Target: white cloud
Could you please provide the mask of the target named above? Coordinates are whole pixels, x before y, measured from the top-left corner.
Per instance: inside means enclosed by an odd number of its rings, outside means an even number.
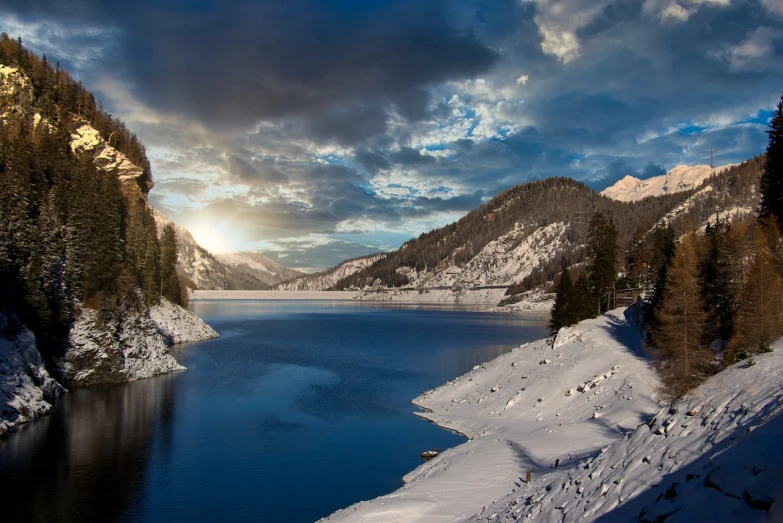
[[[527,74],[523,74],[517,78],[516,81],[517,85],[525,86],[529,80],[529,76]]]
[[[686,21],[703,6],[722,7],[730,6],[731,0],[644,0],[643,12],[658,17],[663,21],[684,22]]]
[[[783,0],[761,0],[761,4],[772,14],[783,16]]]
[[[12,14],[4,13],[0,22],[0,30],[6,33],[12,38],[22,38],[24,45],[41,54],[46,54],[51,58],[62,60],[68,60],[78,69],[88,68],[90,64],[102,56],[116,32],[114,28],[85,25],[76,28],[72,26],[67,27],[52,21],[28,22],[20,19]],[[71,41],[88,41],[91,45],[70,45]]]
[[[535,3],[537,7],[537,13],[534,19],[542,39],[541,48],[544,53],[556,57],[562,64],[567,64],[577,59],[580,55],[581,44],[577,36],[577,31],[589,25],[605,8],[613,3],[611,0],[520,0],[527,3]]]
[[[735,45],[728,45],[719,50],[714,51],[709,55],[714,58],[728,63],[730,70],[737,72],[760,71],[779,66],[779,61],[773,59],[775,54],[775,41],[783,38],[783,31],[770,27],[760,27],[749,33],[745,40]]]

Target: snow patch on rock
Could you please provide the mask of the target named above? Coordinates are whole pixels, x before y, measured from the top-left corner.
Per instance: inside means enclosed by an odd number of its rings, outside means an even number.
[[[47,372],[37,348],[33,333],[22,325],[14,326],[6,315],[0,313],[0,435],[7,433],[15,425],[33,420],[50,411],[54,399],[66,391]]]
[[[159,333],[163,336],[168,344],[176,344],[209,340],[219,337],[218,333],[192,312],[162,299],[161,303],[151,308],[149,312],[149,317]]]
[[[147,378],[160,374],[185,369],[168,352],[167,339],[162,336],[148,314],[141,312],[131,311],[121,315],[119,319],[111,319],[104,323],[99,319],[97,311],[85,307],[69,333],[68,346],[64,356],[56,360],[64,381],[68,385],[84,386],[100,383],[124,382]]]
[[[83,122],[71,135],[71,147],[74,153],[89,153],[93,155],[95,165],[106,172],[116,174],[121,181],[135,181],[143,175],[143,170],[130,161],[127,157],[104,140],[100,133],[87,122]]]

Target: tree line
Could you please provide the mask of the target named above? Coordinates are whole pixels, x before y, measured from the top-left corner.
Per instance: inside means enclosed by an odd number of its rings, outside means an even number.
[[[69,75],[24,49],[20,43],[3,36],[0,40],[0,64],[19,68],[28,76],[33,86],[31,98],[18,97],[19,86],[9,86],[0,104],[13,107],[0,122],[0,306],[8,317],[17,317],[35,333],[42,355],[48,359],[61,354],[69,331],[82,306],[97,309],[106,323],[116,320],[130,310],[144,311],[163,297],[175,303],[183,304],[187,297],[182,291],[176,271],[177,247],[173,229],[163,230],[160,238],[146,200],[147,185],[122,184],[116,175],[97,169],[90,154],[76,155],[71,148],[72,110],[78,109],[80,117],[89,118],[99,126],[104,122],[111,133],[116,133],[112,140],[149,172],[149,163],[142,147],[120,124],[95,106],[94,101]]]
[[[557,283],[556,301],[550,325],[554,331],[605,311],[606,292],[616,284],[644,286],[647,290],[645,302],[645,320],[650,348],[656,356],[665,394],[676,399],[725,366],[747,359],[752,364],[752,355],[769,351],[771,343],[783,334],[783,246],[779,224],[783,222],[783,97],[771,119],[767,154],[707,182],[720,187],[715,191],[718,196],[732,184],[744,193],[748,192],[747,180],[757,180],[760,196],[758,212],[737,217],[716,215],[708,220],[703,232],[692,219],[687,221],[690,230],[677,235],[673,221],[664,221],[643,237],[635,236],[626,252],[625,266],[620,279],[610,253],[618,246],[610,223],[598,213],[592,217],[587,269],[563,267]],[[739,176],[760,165],[761,177]],[[580,273],[575,284],[571,272]]]

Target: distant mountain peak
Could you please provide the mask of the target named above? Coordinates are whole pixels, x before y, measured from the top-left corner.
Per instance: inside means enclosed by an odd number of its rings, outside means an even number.
[[[639,200],[651,196],[658,196],[691,190],[699,186],[713,174],[718,174],[733,166],[733,163],[713,168],[708,165],[698,165],[694,166],[678,165],[665,174],[642,180],[630,175],[626,176],[610,187],[601,192],[602,195],[615,200],[627,202]]]

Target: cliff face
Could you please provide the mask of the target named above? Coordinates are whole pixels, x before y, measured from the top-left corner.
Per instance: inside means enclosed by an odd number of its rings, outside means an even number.
[[[124,124],[109,115],[76,80],[3,36],[0,40],[0,433],[48,412],[57,396],[67,387],[136,380],[184,368],[167,352],[170,344],[217,338],[217,333],[191,313],[163,298],[165,280],[174,269],[165,265],[147,194],[152,185],[151,170],[143,146]]]

